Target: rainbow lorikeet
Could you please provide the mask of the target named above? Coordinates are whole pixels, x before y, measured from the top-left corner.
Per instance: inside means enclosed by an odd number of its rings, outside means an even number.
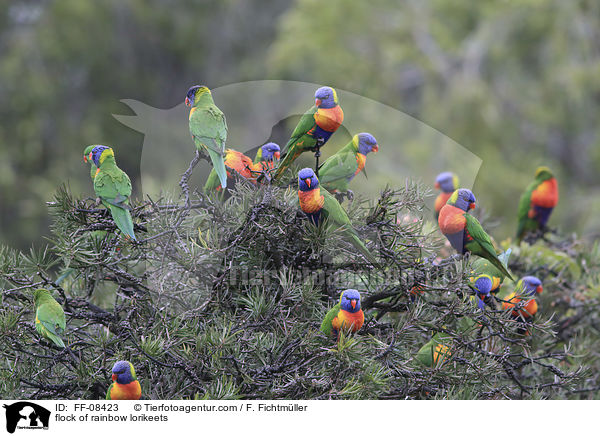
[[[478,258],[471,264],[473,275],[471,280],[480,275],[486,275],[492,278],[492,286],[490,292],[493,294],[497,294],[503,281],[504,281],[505,275],[487,259],[482,258]],[[510,248],[503,253],[497,256],[506,269],[508,268],[508,260],[512,251]]]
[[[66,323],[64,311],[60,304],[55,300],[47,289],[39,288],[34,293],[35,323],[35,328],[40,335],[48,339],[58,346],[63,348],[66,346],[60,336],[61,336],[66,328]]]
[[[366,155],[372,151],[377,153],[378,145],[376,140],[370,133],[359,133],[353,137],[349,143],[336,153],[325,161],[319,168],[319,180],[322,186],[331,192],[347,192],[349,183],[360,171],[365,171]]]
[[[357,332],[362,326],[364,322],[364,314],[361,308],[360,292],[354,289],[347,289],[341,293],[339,302],[332,308],[328,311],[319,330],[327,335],[334,335],[337,339],[340,329],[350,329],[351,332]]]
[[[247,179],[255,183],[256,176],[253,172],[254,168],[254,164],[252,160],[242,153],[232,149],[226,149],[224,155],[224,162],[227,169],[226,173],[228,180],[233,180],[232,173],[230,172],[234,171],[242,177]],[[214,167],[210,173],[205,184],[204,189],[205,192],[211,192],[215,190],[220,191],[222,188],[222,184]]]
[[[94,181],[94,190],[96,194],[100,199],[105,207],[109,209],[117,227],[127,236],[136,241],[133,227],[133,223],[130,211],[129,200],[132,190],[131,182],[127,174],[118,167],[116,163],[113,149],[103,145],[99,145],[94,147],[88,157],[98,169]]]
[[[483,311],[485,307],[485,301],[490,295],[493,283],[493,278],[486,274],[482,274],[475,277],[471,277],[471,286],[476,294],[473,298],[477,305]]]
[[[354,247],[372,264],[376,262],[375,258],[360,239],[356,231],[353,227],[347,214],[335,197],[325,189],[320,188],[319,181],[311,168],[303,168],[298,174],[298,182],[299,188],[298,193],[300,206],[302,210],[315,225],[319,225],[322,221],[326,221],[331,224],[342,229],[344,233],[351,241]]]
[[[302,152],[309,151],[316,151],[328,141],[331,136],[338,128],[342,124],[344,116],[342,108],[339,104],[336,92],[333,88],[325,86],[318,89],[315,93],[315,105],[304,113],[283,150],[284,157],[281,161],[273,178],[277,179],[285,169],[287,169],[292,163]]]
[[[84,151],[83,160],[84,158],[84,163],[89,163],[91,168],[90,169],[90,175],[92,180],[94,180],[98,169],[94,163],[92,159],[89,158],[90,155],[92,151],[96,145],[91,145],[87,147],[86,147]]]
[[[189,88],[186,95],[185,104],[191,107],[189,115],[189,129],[197,150],[201,153],[207,152],[212,162],[215,171],[223,189],[227,187],[227,177],[224,159],[225,149],[225,145],[227,137],[227,126],[225,117],[223,113],[214,103],[210,90],[205,86],[200,86],[196,85]]]
[[[501,297],[503,309],[508,310],[513,309],[511,315],[516,318],[521,317],[526,320],[527,320],[534,316],[538,310],[538,305],[534,296],[543,292],[542,282],[537,277],[531,276],[525,276],[518,282],[514,291]],[[521,309],[515,309],[515,306],[522,301],[527,301]]]
[[[468,214],[469,210],[475,208],[476,199],[472,192],[467,189],[457,189],[452,195],[440,211],[438,222],[441,231],[448,239],[453,247],[461,254],[469,252],[488,260],[498,269],[512,280],[514,280],[501,262],[497,255],[490,238],[476,218]]]
[[[267,169],[272,169],[274,165],[280,158],[280,148],[278,144],[271,142],[269,142],[260,147],[257,152],[254,160],[255,168],[260,170]]]
[[[139,382],[137,379],[134,367],[129,361],[117,361],[112,368],[112,378],[113,382],[109,387],[106,396],[106,400],[139,400],[141,396],[141,387]]]
[[[520,199],[518,211],[518,223],[517,236],[519,242],[529,232],[540,230],[545,230],[547,222],[554,207],[557,205],[559,197],[557,180],[553,175],[550,169],[546,167],[539,167],[536,171],[535,176],[535,180],[530,184],[522,195]]]
[[[427,367],[434,368],[440,367],[451,355],[450,347],[451,343],[451,336],[442,332],[438,332],[433,336],[431,340],[421,347],[417,353],[416,358],[418,362]]]
[[[435,184],[435,188],[441,190],[440,194],[437,197],[434,204],[435,217],[437,221],[439,214],[439,212],[443,206],[447,203],[447,201],[455,190],[459,188],[459,180],[458,176],[450,172],[441,172],[436,178]]]

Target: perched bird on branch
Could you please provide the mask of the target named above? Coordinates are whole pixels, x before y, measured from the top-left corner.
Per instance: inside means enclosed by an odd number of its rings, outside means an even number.
[[[330,87],[325,86],[318,89],[315,93],[315,105],[305,112],[293,132],[290,139],[284,148],[282,153],[284,157],[280,162],[273,179],[277,179],[285,169],[287,169],[300,154],[306,151],[314,151],[317,157],[320,156],[320,148],[324,145],[343,122],[344,115],[335,90]]]
[[[514,292],[502,297],[502,307],[506,310],[512,310],[512,315],[515,319],[520,317],[526,320],[530,319],[538,312],[538,305],[535,296],[542,293],[543,289],[541,280],[533,276],[525,276],[518,282]],[[515,309],[516,305],[522,301],[527,301],[521,309]]]
[[[60,336],[63,334],[66,327],[65,315],[62,306],[55,300],[47,289],[39,288],[34,293],[35,323],[35,327],[38,333],[51,341],[58,346],[63,348],[66,346]]]
[[[226,149],[224,155],[224,162],[227,169],[226,172],[227,178],[230,182],[229,185],[232,186],[233,177],[231,172],[235,172],[242,177],[249,180],[254,183],[256,176],[253,172],[254,164],[252,160],[247,156],[240,152],[232,149]],[[208,177],[203,190],[207,193],[217,190],[219,192],[222,188],[222,184],[216,171],[213,167]]]
[[[93,148],[88,157],[94,164],[97,168],[94,180],[94,190],[97,196],[105,207],[109,209],[117,227],[129,238],[136,240],[133,227],[133,223],[130,211],[129,200],[132,190],[131,182],[126,173],[117,166],[113,149],[103,145],[98,145]]]
[[[280,148],[278,144],[271,142],[269,142],[260,147],[257,152],[254,161],[255,166],[255,170],[273,169],[276,162],[278,162],[280,158]]]
[[[493,285],[492,277],[486,274],[482,274],[476,277],[471,277],[471,286],[476,294],[473,298],[477,305],[481,310],[485,310],[485,301],[490,295],[491,290]]]
[[[440,229],[460,255],[469,252],[488,260],[504,274],[512,280],[513,279],[500,260],[497,255],[490,238],[476,218],[468,214],[468,211],[475,208],[476,199],[472,192],[467,189],[457,189],[452,195],[440,211],[438,222]]]
[[[361,308],[361,304],[360,293],[354,289],[347,289],[340,294],[340,302],[328,311],[321,325],[320,330],[327,335],[333,335],[337,338],[341,329],[348,329],[352,332],[357,332],[362,326],[364,322],[364,314]]]
[[[472,280],[476,277],[482,275],[488,275],[492,280],[492,287],[490,291],[493,294],[497,294],[506,275],[501,271],[488,260],[483,258],[478,258],[471,264],[473,276],[472,275]],[[508,260],[512,251],[510,248],[498,255],[498,258],[506,269],[508,268]]]
[[[519,243],[527,233],[538,230],[545,231],[547,222],[555,206],[557,205],[559,197],[557,180],[553,175],[550,169],[546,167],[539,167],[536,171],[535,176],[535,180],[530,184],[522,195],[520,199],[518,210],[518,221],[517,238]]]
[[[139,400],[141,396],[141,385],[137,379],[134,367],[129,361],[117,361],[112,368],[112,378],[113,382],[109,387],[106,396],[106,400]]]
[[[319,181],[311,168],[303,168],[298,174],[298,184],[299,188],[298,193],[300,206],[302,210],[309,218],[313,224],[318,225],[322,222],[326,222],[343,230],[343,234],[348,238],[356,249],[372,264],[376,264],[376,259],[360,239],[349,218],[346,212],[334,196],[325,189],[320,188]]]
[[[437,197],[434,204],[434,211],[436,220],[438,219],[439,213],[441,209],[447,202],[447,201],[455,190],[459,189],[459,180],[458,176],[450,172],[441,172],[436,178],[435,184],[435,188],[441,190],[440,194]]]
[[[185,100],[185,104],[191,107],[189,115],[189,130],[197,149],[201,154],[208,153],[222,187],[226,189],[227,183],[227,177],[224,159],[225,151],[225,145],[227,137],[227,126],[225,117],[223,113],[214,103],[210,90],[205,86],[196,85],[191,87],[187,92]]]
[[[349,143],[328,159],[319,167],[319,179],[322,186],[331,192],[347,192],[349,183],[361,170],[366,173],[365,168],[366,158],[368,153],[378,151],[378,145],[376,140],[370,133],[359,133],[353,137]]]

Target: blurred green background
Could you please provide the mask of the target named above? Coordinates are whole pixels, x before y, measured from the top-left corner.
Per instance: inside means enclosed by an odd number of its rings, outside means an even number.
[[[82,164],[82,149],[90,143],[118,144],[131,151],[118,156],[119,165],[139,184],[143,135],[117,122],[111,114],[128,112],[118,100],[130,98],[161,109],[180,104],[189,85],[200,82],[213,88],[246,80],[279,79],[326,84],[379,101],[414,117],[457,142],[484,160],[473,189],[481,205],[501,222],[494,234],[498,239],[514,235],[518,199],[539,164],[551,166],[558,178],[562,198],[549,224],[595,237],[600,233],[600,68],[600,3],[596,1],[533,0],[489,1],[427,0],[351,2],[336,0],[171,1],[167,0],[82,2],[74,0],[0,2],[0,241],[22,249],[42,241],[49,224],[46,205],[58,185],[68,180],[72,188],[92,193],[88,167]]]

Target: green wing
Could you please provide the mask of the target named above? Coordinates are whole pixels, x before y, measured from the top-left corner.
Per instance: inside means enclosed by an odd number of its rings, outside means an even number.
[[[535,181],[530,184],[522,195],[519,202],[518,211],[518,219],[517,238],[519,242],[521,240],[526,231],[535,229],[536,225],[534,221],[528,217],[528,213],[530,208],[531,201],[531,197],[534,190],[538,187],[541,182]]]
[[[360,239],[349,218],[346,212],[334,196],[329,193],[326,189],[321,188],[320,191],[324,198],[323,213],[324,217],[328,219],[328,221],[338,227],[343,229],[344,233],[351,241],[355,248],[359,250],[364,257],[372,264],[376,264],[376,259]]]
[[[489,260],[490,262],[504,274],[512,280],[515,280],[513,278],[498,258],[490,237],[485,231],[477,219],[465,212],[464,216],[466,219],[466,231],[470,234],[474,241],[469,241],[465,244],[465,248],[474,254]]]
[[[317,108],[318,107],[314,106],[304,113],[299,122],[292,133],[291,137],[282,151],[282,154],[288,153],[291,148],[308,132],[315,127],[316,123],[313,115],[317,112]]]
[[[115,383],[113,381],[109,387],[107,391],[106,398],[106,400],[111,400],[111,392],[113,387]]]
[[[94,181],[94,189],[96,194],[102,201],[105,206],[109,209],[117,227],[124,233],[135,240],[135,235],[133,229],[133,224],[130,212],[129,199],[132,189],[130,180],[126,173],[115,165],[104,168],[96,175]]]
[[[208,152],[214,168],[218,174],[222,187],[225,188],[227,183],[227,177],[224,162],[224,155],[227,136],[227,126],[225,116],[221,110],[213,103],[205,107],[198,107],[192,114],[189,120],[189,126],[191,135],[198,150]]]
[[[322,186],[330,190],[347,191],[349,180],[356,172],[358,168],[358,164],[356,158],[356,154],[352,148],[353,144],[351,142],[336,154],[327,159],[319,169],[319,180]]]
[[[40,303],[36,311],[36,330],[43,336],[49,339],[57,345],[64,348],[65,345],[60,336],[66,328],[66,322],[64,312],[60,304],[50,297],[45,299],[42,303]]]
[[[327,313],[320,327],[320,331],[327,335],[332,335],[332,323],[333,319],[337,316],[341,308],[340,302],[327,312]]]
[[[304,113],[286,145],[281,153],[283,156],[273,177],[276,180],[284,170],[285,171],[300,154],[305,151],[314,147],[316,143],[316,139],[306,133],[316,126],[314,115],[318,109],[314,106]]]

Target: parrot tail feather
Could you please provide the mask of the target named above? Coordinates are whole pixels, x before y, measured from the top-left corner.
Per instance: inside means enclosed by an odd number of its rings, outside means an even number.
[[[133,223],[131,215],[129,210],[118,207],[110,204],[110,210],[114,221],[118,228],[125,234],[134,240],[136,240],[133,227]]]
[[[223,189],[227,188],[227,173],[224,162],[223,156],[215,152],[208,148],[208,152],[213,165],[213,167],[218,176],[220,182]]]

